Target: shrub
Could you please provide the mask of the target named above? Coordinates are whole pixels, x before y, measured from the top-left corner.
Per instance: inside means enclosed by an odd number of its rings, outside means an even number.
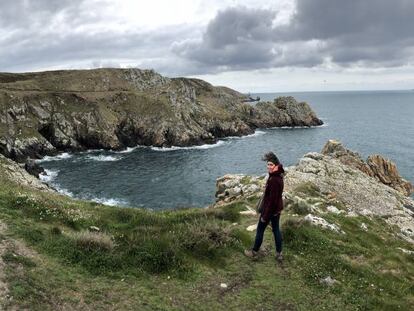
[[[6,262],[11,263],[15,263],[20,264],[27,267],[35,267],[36,265],[36,263],[30,258],[29,258],[9,251],[4,254],[3,253],[2,259]]]
[[[178,237],[181,246],[185,249],[191,251],[191,254],[197,257],[201,257],[213,259],[217,257],[219,248],[223,250],[227,246],[235,245],[236,239],[232,236],[230,228],[221,226],[218,223],[211,221],[198,221],[188,224],[184,224],[179,232]]]
[[[252,242],[252,239],[250,234],[244,229],[236,228],[231,231],[231,237],[232,237],[241,244],[239,245],[245,247],[251,246]]]
[[[321,196],[320,188],[312,182],[308,181],[309,182],[304,182],[299,184],[294,190],[294,192],[299,192],[308,196],[314,197],[318,197]]]
[[[73,234],[73,238],[77,247],[80,249],[87,251],[111,251],[114,247],[114,243],[109,235],[101,232],[97,232],[81,231],[82,232],[77,232]]]
[[[240,208],[236,208],[235,206],[230,205],[228,206],[227,206],[217,209],[214,214],[216,218],[233,222],[236,222],[240,220],[240,214],[239,212]]]
[[[289,204],[289,208],[295,213],[299,215],[305,215],[311,212],[312,210],[312,206],[305,200],[298,197],[297,196],[297,200],[294,201]]]
[[[156,238],[158,239],[145,238],[141,243],[129,249],[126,259],[130,261],[130,265],[138,266],[151,273],[162,273],[174,271],[181,272],[186,270],[187,266],[182,255],[180,253],[179,249],[167,238]]]
[[[62,234],[62,232],[60,228],[55,226],[56,227],[52,227],[51,229],[51,233],[54,235],[58,235]]]
[[[136,211],[131,208],[125,208],[127,207],[123,208],[115,209],[113,213],[115,214],[115,219],[120,222],[123,223],[128,223],[132,221],[137,213],[136,212]]]
[[[303,225],[304,222],[303,219],[289,218],[282,224],[281,228],[284,242],[288,244],[298,243],[299,233],[300,229]]]

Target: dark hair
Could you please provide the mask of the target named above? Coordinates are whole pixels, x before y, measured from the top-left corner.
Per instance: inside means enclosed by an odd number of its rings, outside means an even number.
[[[276,165],[280,164],[280,162],[277,156],[272,152],[267,152],[262,158],[263,161],[271,162],[275,164]]]

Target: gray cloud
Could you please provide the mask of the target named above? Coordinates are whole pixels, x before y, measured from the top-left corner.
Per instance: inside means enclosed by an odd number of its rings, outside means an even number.
[[[397,66],[407,64],[414,60],[411,56],[406,54],[406,50],[414,46],[414,39],[412,35],[412,29],[414,29],[414,20],[412,16],[414,9],[414,2],[409,0],[356,0],[348,1],[314,0],[310,1],[302,0],[297,0],[297,13],[293,17],[290,24],[283,28],[276,30],[275,34],[276,40],[288,40],[292,38],[296,40],[306,40],[317,39],[327,42],[326,52],[333,62],[346,66],[357,62],[380,66]]]
[[[386,41],[390,42],[412,37],[412,30],[414,26],[414,20],[411,15],[414,11],[414,2],[410,0],[352,0],[346,1],[334,0],[297,0],[296,13],[293,17],[290,24],[287,28],[286,35],[298,39],[334,39],[348,41],[348,43],[371,44],[377,44]]]
[[[276,30],[272,24],[278,12],[260,9],[253,9],[245,7],[235,7],[219,12],[215,18],[211,20],[201,40],[178,43],[173,47],[173,51],[182,57],[195,61],[199,64],[208,65],[210,72],[233,70],[243,70],[284,66],[301,66],[308,67],[317,65],[323,62],[324,55],[319,53],[321,46],[301,41],[295,42],[275,40]]]
[[[348,1],[336,0],[296,0],[296,14],[295,12],[288,25],[274,26],[273,21],[278,12],[266,10],[255,10],[245,7],[230,8],[220,12],[209,24],[201,40],[190,42],[186,41],[174,46],[173,51],[179,55],[205,65],[209,65],[211,71],[218,71],[236,69],[267,68],[291,66],[306,67],[317,66],[328,60],[344,67],[356,65],[365,66],[399,66],[412,63],[414,58],[410,52],[414,46],[414,38],[412,34],[414,23],[412,16],[414,9],[414,0],[352,0]]]
[[[50,0],[14,0],[12,1],[2,1],[0,4],[0,27],[6,29],[12,29],[14,30],[29,27],[34,27],[47,25],[53,17],[60,13],[63,18],[62,22],[68,22],[73,23],[79,20],[79,16],[83,16],[88,13],[80,9],[85,0],[60,0],[56,1]]]
[[[123,59],[140,64],[151,58],[178,58],[174,55],[168,55],[169,48],[175,40],[185,38],[195,30],[184,26],[168,27],[160,28],[155,31],[145,31],[138,29],[132,29],[128,31],[114,30],[109,30],[104,27],[107,22],[98,9],[94,12],[90,10],[93,5],[99,5],[101,10],[111,3],[104,1],[89,1],[85,0],[65,1],[27,1],[19,0],[15,2],[5,1],[0,3],[0,65],[0,71],[28,71],[51,67],[65,66],[70,69],[77,66],[100,67],[105,66],[112,67],[119,66]],[[53,22],[59,28],[50,27]],[[91,26],[91,30],[84,26]],[[80,26],[81,30],[76,28]]]
[[[220,48],[231,45],[237,44],[250,43],[253,41],[259,41],[263,42],[268,41],[271,37],[271,32],[269,31],[272,27],[272,22],[275,17],[275,12],[261,9],[249,9],[241,7],[235,7],[219,12],[215,18],[209,23],[203,39],[208,47],[215,48]]]
[[[105,27],[110,1],[104,0],[93,1],[89,0],[17,0],[0,2],[0,71],[25,71],[57,66],[73,67],[77,64],[88,64],[92,67],[117,66],[125,60],[144,68],[152,68],[168,75],[192,75],[214,73],[227,71],[285,67],[314,67],[330,61],[344,68],[351,66],[372,67],[394,67],[414,63],[414,37],[411,33],[414,28],[414,19],[410,16],[414,9],[414,0],[296,0],[296,12],[287,24],[277,26],[274,22],[280,12],[267,9],[257,9],[240,6],[219,11],[203,30],[200,26],[183,24],[150,31],[135,29],[123,31]]]

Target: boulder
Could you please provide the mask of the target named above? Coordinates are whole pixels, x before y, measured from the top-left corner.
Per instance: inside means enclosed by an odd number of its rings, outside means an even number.
[[[330,276],[326,276],[328,277],[322,278],[319,280],[321,284],[323,284],[329,286],[329,287],[334,285],[341,282],[339,282],[339,281],[335,279]]]
[[[44,173],[45,171],[43,167],[42,167],[32,159],[28,158],[24,166],[25,170],[30,174],[38,178],[40,173]]]
[[[232,201],[242,196],[260,195],[262,190],[264,190],[264,186],[266,182],[267,174],[259,176],[251,176],[243,174],[227,174],[216,179],[216,202],[225,201],[227,202]]]
[[[312,224],[313,225],[319,226],[323,228],[331,230],[335,232],[345,234],[345,232],[339,228],[339,226],[335,224],[332,224],[327,221],[323,218],[310,214],[309,214],[304,217],[304,220]]]

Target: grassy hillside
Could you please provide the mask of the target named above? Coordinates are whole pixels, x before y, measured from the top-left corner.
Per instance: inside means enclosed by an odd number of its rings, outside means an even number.
[[[260,258],[253,261],[243,256],[242,250],[251,245],[255,234],[244,229],[257,221],[256,216],[243,216],[238,212],[255,203],[256,198],[245,198],[215,209],[185,209],[153,213],[142,209],[110,207],[90,202],[74,200],[57,194],[38,191],[12,183],[0,170],[0,247],[3,275],[0,274],[0,284],[7,288],[2,302],[5,309],[56,310],[301,310],[411,310],[414,306],[414,255],[402,252],[399,248],[412,250],[413,246],[397,237],[396,231],[379,218],[355,217],[331,214],[324,218],[340,225],[346,234],[341,234],[310,225],[301,218],[308,211],[303,206],[289,205],[281,218],[284,241],[285,263],[279,266],[273,258],[274,247],[270,229],[266,232],[263,252]],[[309,199],[319,195],[308,185],[301,185],[293,191],[296,195]],[[328,275],[339,282],[331,286],[321,283]],[[360,229],[363,222],[369,230]]]

